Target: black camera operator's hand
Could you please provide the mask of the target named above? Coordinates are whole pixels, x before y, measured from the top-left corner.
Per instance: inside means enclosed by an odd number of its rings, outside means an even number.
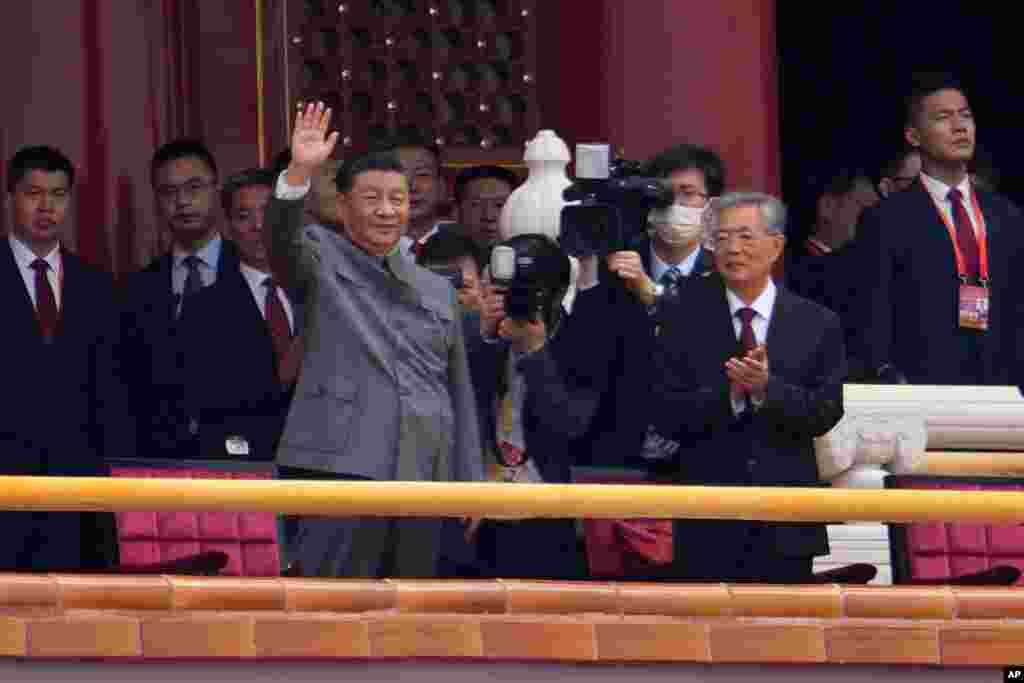
[[[644,270],[641,257],[636,251],[620,251],[609,254],[607,258],[608,267],[611,272],[615,273],[622,279],[625,286],[631,292],[644,304],[648,306],[655,304],[655,286]]]
[[[505,316],[503,290],[494,287],[486,277],[481,286],[480,308],[481,320],[481,336],[485,339],[495,339],[498,335],[498,326]]]

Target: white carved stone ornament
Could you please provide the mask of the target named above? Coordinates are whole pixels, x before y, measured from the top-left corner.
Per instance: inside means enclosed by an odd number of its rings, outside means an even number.
[[[509,196],[499,217],[499,231],[503,241],[521,234],[544,234],[556,240],[559,236],[561,210],[567,203],[563,198],[563,191],[572,184],[565,171],[571,158],[569,150],[564,141],[552,130],[540,130],[534,138],[526,143],[523,159],[529,170],[528,179]],[[569,290],[564,301],[566,308],[570,311],[575,295],[575,285],[579,272],[579,261],[570,256],[572,270]]]

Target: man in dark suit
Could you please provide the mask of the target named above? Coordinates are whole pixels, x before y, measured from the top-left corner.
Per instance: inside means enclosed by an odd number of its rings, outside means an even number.
[[[710,197],[719,197],[725,186],[725,168],[715,151],[685,143],[666,150],[648,161],[646,174],[663,179],[673,188],[677,207],[651,215],[651,231],[634,239],[627,249],[610,255],[597,276],[592,258],[581,261],[580,291],[573,306],[573,324],[590,326],[602,334],[581,352],[606,355],[609,379],[592,429],[574,444],[580,465],[643,467],[658,473],[661,463],[669,459],[678,445],[652,429],[645,405],[654,378],[651,360],[659,327],[646,294],[661,288],[672,298],[686,280],[713,270],[713,255],[702,246],[703,232],[700,216]],[[620,279],[620,270],[639,274],[635,279]],[[615,320],[615,332],[607,334],[607,320]]]
[[[253,169],[229,177],[222,191],[222,205],[228,218],[225,235],[239,249],[240,270],[225,272],[217,283],[200,291],[190,300],[179,325],[184,364],[188,413],[196,418],[203,457],[273,460],[292,396],[302,354],[301,341],[296,335],[301,323],[301,307],[272,277],[262,235],[264,211],[277,178],[272,171]]]
[[[137,456],[174,459],[199,457],[201,453],[196,420],[185,409],[180,347],[177,335],[178,321],[191,296],[227,273],[238,274],[239,260],[237,248],[220,237],[216,207],[217,167],[211,154],[200,141],[179,139],[158,149],[151,163],[151,180],[157,199],[158,212],[173,240],[171,251],[127,279],[123,289],[121,358],[137,424]]]
[[[73,190],[75,172],[70,162],[60,151],[46,147],[22,148],[8,163],[7,190],[12,206],[10,234],[0,247],[0,310],[5,311],[4,346],[7,357],[5,380],[10,394],[0,415],[0,439],[3,445],[0,472],[5,475],[100,476],[106,473],[103,455],[120,455],[117,439],[122,432],[115,422],[120,402],[112,351],[117,328],[110,277],[89,266],[59,244],[60,233]],[[98,570],[110,564],[116,556],[112,514],[59,512],[0,512],[5,537],[0,546],[0,571],[65,571]]]
[[[814,486],[819,481],[812,439],[829,431],[842,416],[842,383],[847,372],[842,332],[837,315],[772,283],[771,271],[784,249],[785,208],[777,199],[758,193],[734,193],[723,196],[715,206],[709,232],[716,251],[718,275],[699,279],[683,290],[679,298],[664,305],[657,363],[660,373],[657,398],[652,404],[652,420],[659,431],[681,444],[673,459],[679,484]],[[675,578],[685,580],[797,583],[810,580],[813,556],[827,554],[827,538],[823,524],[779,524],[756,521],[720,521],[686,520],[674,524]]]
[[[604,368],[607,375],[597,415],[587,433],[573,443],[576,464],[603,467],[626,468],[656,481],[672,477],[671,462],[679,443],[658,432],[651,423],[647,401],[655,376],[652,360],[659,328],[652,299],[647,295],[661,289],[671,298],[691,279],[700,277],[713,270],[713,255],[702,246],[703,230],[701,219],[709,198],[721,195],[725,185],[725,169],[721,160],[713,150],[683,143],[660,153],[647,162],[646,174],[663,179],[674,190],[675,206],[651,213],[648,232],[637,236],[624,250],[608,255],[607,263],[598,265],[594,258],[582,258],[579,288],[570,325],[593,331],[581,335],[589,340],[575,351],[592,358],[591,367]],[[669,522],[614,522],[614,529],[604,520],[586,521],[591,571],[601,572],[601,557],[637,554],[637,578],[650,577],[644,566],[651,563],[650,574],[658,570],[653,565],[669,558],[670,528]],[[639,533],[656,541],[637,549],[629,540]],[[599,547],[598,536],[625,539],[613,547]],[[636,273],[634,280],[620,277],[625,273]],[[614,330],[609,333],[608,320],[615,320]]]
[[[862,306],[863,329],[857,351],[882,379],[922,384],[1019,385],[1022,381],[1019,331],[1024,327],[1022,268],[1014,260],[1021,250],[1024,227],[1019,211],[1008,200],[972,185],[967,170],[975,148],[975,122],[963,89],[947,75],[918,75],[907,102],[905,140],[921,152],[922,172],[917,183],[863,214],[858,233],[859,278],[856,299]]]

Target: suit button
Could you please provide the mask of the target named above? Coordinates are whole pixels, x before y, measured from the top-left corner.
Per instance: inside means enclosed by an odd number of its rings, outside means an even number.
[[[409,388],[405,386],[401,385],[398,386],[398,391],[399,395],[403,396],[407,396],[411,393]]]
[[[748,470],[753,470],[758,464],[758,460],[753,458],[749,458],[746,463]]]

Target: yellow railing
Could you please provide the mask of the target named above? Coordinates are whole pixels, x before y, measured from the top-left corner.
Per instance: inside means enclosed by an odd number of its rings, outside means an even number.
[[[61,511],[242,511],[335,516],[405,516],[519,518],[620,518],[627,517],[741,519],[794,522],[878,521],[883,522],[954,521],[1003,524],[1024,522],[1024,492],[985,491],[877,490],[807,488],[614,485],[593,485],[403,482],[357,482],[157,479],[0,476],[0,510]]]

